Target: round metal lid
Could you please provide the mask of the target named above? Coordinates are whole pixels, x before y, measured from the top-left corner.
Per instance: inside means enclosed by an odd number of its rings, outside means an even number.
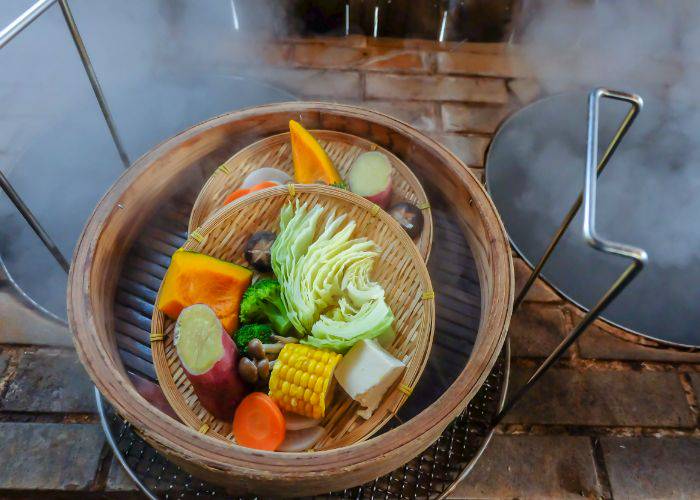
[[[679,129],[676,121],[670,119],[669,107],[677,104],[656,96],[644,95],[645,106],[600,178],[598,185],[597,220],[600,233],[612,239],[641,247],[649,253],[649,264],[602,315],[606,320],[641,335],[672,344],[687,346],[699,346],[700,298],[700,169],[700,148],[695,147],[689,135],[692,131]],[[515,248],[530,263],[537,262],[582,187],[585,162],[587,114],[587,95],[583,93],[566,93],[540,100],[516,112],[502,125],[491,144],[486,163],[486,182]],[[582,238],[582,216],[580,211],[544,269],[542,276],[563,294],[584,308],[591,307],[611,285],[627,265],[627,261],[604,255],[590,248]],[[629,107],[623,103],[606,101],[601,104],[599,145],[602,153]]]

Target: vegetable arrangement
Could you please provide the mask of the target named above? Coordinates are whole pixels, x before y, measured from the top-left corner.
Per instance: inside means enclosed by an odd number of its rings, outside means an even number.
[[[194,252],[178,250],[173,256],[159,295],[157,307],[175,321],[174,342],[177,355],[201,405],[217,418],[231,421],[236,444],[267,451],[300,451],[311,449],[324,435],[323,420],[331,406],[337,385],[362,406],[358,414],[368,419],[379,406],[388,390],[401,378],[406,365],[383,349],[394,341],[394,314],[386,301],[384,288],[371,278],[374,266],[382,250],[375,242],[363,237],[355,237],[356,221],[321,206],[297,203],[286,204],[280,211],[278,232],[259,231],[249,235],[243,256],[252,269]],[[317,140],[297,122],[289,122],[296,182],[322,183],[343,188],[347,186]],[[359,155],[348,176],[350,189],[386,209],[392,197],[392,167],[387,157],[378,151]],[[261,168],[248,176],[242,186],[226,199],[226,204],[250,193],[286,182],[285,173],[272,168]],[[389,210],[412,237],[419,235],[422,227],[422,212],[412,204],[400,203]]]

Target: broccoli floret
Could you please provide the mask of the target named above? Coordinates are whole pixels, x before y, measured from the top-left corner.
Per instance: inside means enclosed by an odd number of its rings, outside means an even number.
[[[235,334],[235,342],[239,350],[245,354],[247,351],[247,346],[250,340],[257,338],[264,344],[271,343],[273,331],[269,325],[257,324],[249,324],[241,327]]]
[[[280,295],[281,289],[279,282],[274,279],[262,279],[251,286],[246,290],[241,301],[239,316],[241,322],[245,324],[250,323],[269,323],[275,332],[282,336],[286,336],[292,328],[292,324],[288,318],[286,309]]]

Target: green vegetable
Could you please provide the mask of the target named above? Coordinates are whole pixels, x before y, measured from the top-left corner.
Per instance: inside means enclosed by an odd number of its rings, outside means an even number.
[[[344,299],[340,299],[338,307],[334,309],[327,315],[323,315],[313,326],[311,335],[299,342],[319,348],[328,349],[338,352],[344,353],[360,340],[375,338],[391,332],[394,316],[391,310],[383,299],[369,301],[362,305],[359,310],[353,311]]]
[[[308,211],[307,204],[299,206],[298,201],[295,210],[290,203],[282,209],[280,216],[280,231],[276,240],[271,249],[272,267],[282,287],[282,299],[287,309],[289,319],[297,330],[304,335],[310,333],[313,325],[319,318],[322,312],[335,305],[342,294],[342,280],[346,270],[353,262],[378,256],[378,248],[373,242],[363,238],[351,239],[356,223],[352,220],[342,227],[345,220],[345,215],[336,217],[333,212],[328,216],[322,231],[316,236],[320,218],[324,210],[318,204]]]
[[[274,331],[282,336],[286,336],[289,332],[292,326],[287,314],[287,310],[280,296],[281,291],[279,282],[274,279],[262,279],[249,287],[244,293],[241,302],[239,316],[241,323],[245,324],[252,323],[270,323]]]
[[[272,340],[273,331],[269,325],[259,324],[248,324],[240,328],[235,335],[235,342],[238,349],[245,353],[247,352],[247,346],[250,340],[256,338],[260,340],[263,344],[268,343]]]
[[[394,317],[384,298],[384,291],[380,285],[370,279],[372,268],[380,250],[374,242],[365,238],[351,238],[356,225],[354,221],[347,221],[344,215],[337,216],[332,212],[326,216],[320,230],[323,208],[317,205],[309,210],[307,204],[300,205],[297,201],[295,206],[288,204],[281,210],[279,234],[271,250],[272,266],[281,286],[281,296],[287,310],[289,319],[299,332],[311,336],[301,341],[307,344],[343,352],[360,339],[377,337],[390,331]]]

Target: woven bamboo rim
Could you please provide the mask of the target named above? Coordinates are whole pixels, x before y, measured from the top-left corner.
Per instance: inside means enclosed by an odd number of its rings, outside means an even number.
[[[245,266],[243,252],[248,236],[259,230],[278,231],[280,209],[292,199],[312,206],[317,203],[326,208],[326,216],[333,212],[345,214],[358,224],[354,236],[364,236],[376,242],[383,250],[375,265],[373,278],[384,286],[388,303],[395,315],[396,339],[386,350],[406,364],[404,374],[386,394],[377,410],[366,420],[357,415],[358,405],[337,386],[333,402],[321,424],[326,429],[326,436],[314,446],[317,451],[349,445],[368,438],[392,418],[410,395],[422,373],[430,353],[435,325],[434,293],[427,269],[417,248],[398,223],[384,211],[376,210],[376,205],[348,191],[326,186],[293,184],[263,190],[236,201],[215,212],[203,225],[192,232],[182,249],[200,252]],[[172,407],[183,421],[203,434],[234,442],[230,422],[215,419],[199,402],[183,371],[173,344],[174,322],[155,309],[152,317],[151,334],[153,360],[161,387]]]
[[[203,224],[210,215],[221,207],[226,197],[241,185],[244,178],[252,171],[263,166],[278,168],[293,177],[293,166],[291,154],[290,133],[286,132],[259,140],[236,153],[218,168],[209,178],[199,193],[193,207],[187,231],[191,232]],[[423,210],[424,224],[421,235],[414,241],[427,262],[432,244],[433,230],[433,223],[427,196],[421,184],[410,168],[394,154],[372,142],[354,135],[328,130],[312,130],[311,132],[324,148],[341,175],[345,178],[356,158],[361,154],[368,151],[378,151],[387,156],[393,168],[392,187],[393,185],[392,204],[407,200]]]
[[[356,486],[395,469],[428,447],[476,394],[493,366],[506,338],[513,299],[514,279],[510,247],[504,227],[483,186],[451,151],[408,125],[378,112],[355,106],[333,103],[297,101],[267,105],[225,114],[195,126],[156,146],[126,170],[99,202],[78,241],[71,266],[68,291],[68,318],[79,358],[95,385],[119,413],[143,434],[144,439],[175,463],[201,478],[220,484],[238,494],[303,496]],[[138,235],[148,230],[148,222],[180,190],[198,180],[202,170],[211,172],[223,161],[255,139],[285,132],[290,119],[301,119],[306,128],[337,130],[363,137],[390,149],[430,184],[431,190],[450,204],[471,249],[480,279],[482,313],[477,337],[469,361],[446,392],[405,423],[372,438],[346,447],[312,453],[269,453],[233,446],[222,440],[199,434],[196,429],[167,417],[138,393],[127,377],[114,337],[114,302],[123,263]]]

